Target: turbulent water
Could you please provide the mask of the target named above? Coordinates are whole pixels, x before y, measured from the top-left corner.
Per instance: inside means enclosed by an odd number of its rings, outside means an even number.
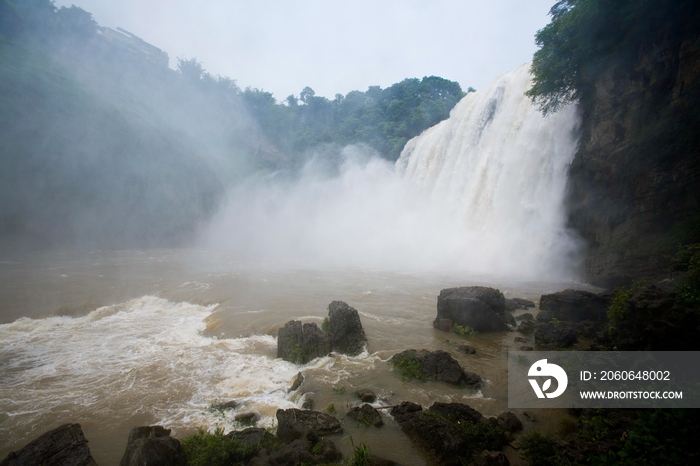
[[[180,437],[203,429],[242,427],[233,420],[236,414],[251,411],[260,415],[260,425],[274,427],[277,408],[299,407],[309,397],[320,411],[333,403],[340,417],[355,402],[354,390],[367,387],[379,393],[378,406],[409,400],[427,405],[435,401],[464,401],[491,416],[507,408],[506,351],[516,346],[514,333],[485,334],[467,339],[477,350],[477,356],[454,352],[454,344],[465,339],[433,330],[437,296],[442,288],[475,284],[499,287],[507,296],[537,300],[540,294],[572,286],[550,279],[565,276],[567,261],[555,260],[553,253],[568,257],[573,243],[563,230],[562,198],[566,167],[573,154],[577,121],[574,108],[544,120],[522,95],[529,83],[525,66],[497,80],[483,92],[468,95],[453,111],[451,118],[408,143],[396,167],[348,148],[345,162],[331,175],[311,163],[298,178],[266,177],[237,188],[202,239],[207,249],[32,254],[0,263],[0,458],[43,432],[66,422],[81,422],[98,464],[118,464],[131,427],[159,423]],[[320,323],[331,300],[342,300],[358,309],[369,340],[367,351],[356,357],[329,355],[301,367],[276,358],[276,330],[291,318]],[[400,350],[417,347],[450,350],[464,367],[488,380],[480,392],[454,388],[438,383],[407,383],[397,377],[387,359]],[[402,464],[419,465],[429,463],[390,421],[380,432],[346,422],[346,434]],[[307,378],[299,391],[287,393],[293,376],[301,370]],[[233,410],[214,409],[217,404],[233,400],[240,404]],[[351,447],[347,436],[335,440],[346,453]]]

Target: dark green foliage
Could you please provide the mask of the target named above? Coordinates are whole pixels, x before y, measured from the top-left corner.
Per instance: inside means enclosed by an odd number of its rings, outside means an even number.
[[[248,445],[230,436],[224,435],[222,428],[217,428],[213,434],[205,432],[201,430],[196,434],[182,440],[181,443],[186,454],[189,466],[226,466],[249,460],[262,449],[274,450],[278,449],[278,442],[272,434],[266,433],[263,441],[255,445]]]
[[[675,270],[688,272],[684,282],[679,285],[676,290],[676,303],[682,306],[696,309],[700,309],[700,244],[692,244],[681,249],[674,258],[673,263]]]
[[[532,64],[533,86],[527,93],[546,115],[557,111],[562,105],[579,100],[592,89],[593,84],[603,70],[613,63],[629,69],[637,62],[640,50],[660,41],[684,37],[696,30],[700,15],[700,4],[693,0],[560,0],[550,10],[551,22],[536,34],[536,43],[540,48],[534,55]]]
[[[401,379],[406,380],[416,379],[417,380],[425,380],[425,376],[422,374],[420,361],[412,355],[407,355],[401,358],[392,357],[391,362],[398,372]]]
[[[535,430],[522,438],[521,445],[522,457],[528,461],[528,465],[533,466],[563,466],[571,464],[564,456],[562,451],[558,446],[556,442],[553,438],[543,435],[539,431]]]
[[[478,332],[471,327],[469,326],[462,326],[458,324],[454,324],[450,330],[451,332],[461,336],[466,337],[474,336],[478,334]]]
[[[369,447],[362,443],[356,446],[354,444],[351,437],[351,441],[353,445],[353,457],[348,461],[348,466],[366,466],[370,464],[370,451]]]
[[[623,287],[616,291],[611,304],[607,312],[608,321],[612,324],[615,325],[622,321],[627,315],[629,299],[638,291],[642,288],[643,283],[638,281],[627,287]]]
[[[329,319],[327,316],[323,321],[321,327],[321,329],[325,332],[329,332],[330,330],[330,326]]]
[[[305,364],[313,359],[310,348],[301,346],[298,342],[294,347],[289,353],[290,361],[296,364]]]

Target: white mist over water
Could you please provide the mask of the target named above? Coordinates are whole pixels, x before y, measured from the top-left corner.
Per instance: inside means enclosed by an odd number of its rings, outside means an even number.
[[[418,271],[459,271],[527,278],[571,278],[570,270],[578,243],[566,232],[563,202],[567,169],[576,150],[579,122],[576,109],[572,105],[545,119],[523,93],[530,87],[529,63],[496,79],[486,90],[468,95],[454,108],[449,118],[408,142],[395,166],[377,157],[367,156],[359,146],[344,148],[339,172],[331,176],[311,161],[296,180],[281,181],[276,177],[254,180],[235,189],[205,237],[209,246],[233,250],[251,259],[296,266],[366,267]]]

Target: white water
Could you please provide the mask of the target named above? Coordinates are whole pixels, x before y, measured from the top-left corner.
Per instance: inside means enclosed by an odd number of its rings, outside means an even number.
[[[575,253],[576,243],[564,229],[565,214],[563,204],[567,170],[576,150],[579,122],[575,106],[569,106],[545,119],[524,94],[531,86],[528,63],[496,79],[484,91],[470,94],[457,104],[449,118],[408,142],[397,162],[397,167],[404,177],[428,195],[433,201],[450,206],[466,230],[464,240],[468,245],[465,252],[471,267],[484,271],[530,276],[552,270],[557,274],[566,272],[567,260]]]
[[[276,179],[258,180],[237,188],[207,234],[208,245],[237,251],[252,258],[295,265],[372,267],[399,270],[455,270],[499,276],[545,279],[571,277],[571,266],[578,246],[564,229],[563,199],[567,168],[575,153],[579,121],[573,105],[545,119],[523,93],[530,87],[529,63],[496,79],[485,91],[468,94],[453,110],[449,118],[408,142],[395,167],[378,157],[362,156],[361,149],[352,146],[344,151],[345,159],[336,177],[318,171],[312,162],[297,181],[281,183]]]

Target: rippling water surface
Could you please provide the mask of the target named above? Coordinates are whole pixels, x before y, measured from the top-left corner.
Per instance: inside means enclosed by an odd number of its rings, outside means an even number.
[[[491,416],[507,409],[506,353],[515,347],[516,333],[482,334],[466,339],[432,329],[438,293],[443,288],[471,285],[495,286],[508,297],[521,297],[537,302],[541,294],[573,286],[569,283],[518,282],[480,276],[400,273],[365,269],[296,270],[265,264],[244,264],[225,254],[197,249],[36,254],[0,262],[0,458],[46,431],[67,422],[80,422],[99,465],[119,464],[129,430],[136,425],[160,424],[172,429],[178,437],[219,426],[229,430],[242,427],[232,420],[237,413],[253,411],[260,415],[262,426],[274,427],[277,408],[300,407],[306,397],[314,398],[315,409],[323,410],[333,402],[340,419],[348,407],[358,402],[352,393],[359,388],[371,388],[380,396],[375,405],[391,405],[407,399],[427,406],[436,401],[462,401]],[[366,351],[357,357],[330,355],[300,367],[276,358],[276,330],[290,319],[321,323],[331,300],[343,300],[358,310],[369,341]],[[451,352],[466,369],[480,374],[488,383],[478,392],[432,383],[401,382],[387,361],[396,352],[410,348],[444,349]],[[345,423],[346,434],[335,441],[346,453],[351,449],[349,435],[399,462],[411,465],[425,464],[425,460],[389,420],[380,431]],[[307,378],[298,392],[286,393],[291,381],[300,370]],[[477,348],[476,355],[465,355],[453,350],[457,343],[467,342]],[[211,406],[233,400],[240,402],[237,409],[221,412]]]

